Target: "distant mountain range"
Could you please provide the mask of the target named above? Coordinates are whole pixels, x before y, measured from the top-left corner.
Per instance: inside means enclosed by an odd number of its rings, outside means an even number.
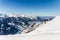
[[[17,34],[28,33],[34,30],[41,25],[42,26],[44,24],[46,24],[46,22],[50,21],[54,18],[56,17],[50,16],[42,16],[44,17],[40,16],[33,16],[27,15],[29,16],[24,15],[20,15],[12,14],[0,14],[0,35],[4,35],[13,34]]]

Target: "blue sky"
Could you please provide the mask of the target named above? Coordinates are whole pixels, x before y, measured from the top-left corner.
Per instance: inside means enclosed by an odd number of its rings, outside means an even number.
[[[8,14],[12,13],[21,14],[25,14],[36,15],[40,15],[38,16],[42,15],[40,16],[53,15],[60,15],[60,0],[0,0],[0,12],[3,13],[10,13]]]

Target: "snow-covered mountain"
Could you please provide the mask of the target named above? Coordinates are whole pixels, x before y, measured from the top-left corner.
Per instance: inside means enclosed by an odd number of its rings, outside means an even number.
[[[4,35],[13,34],[17,34],[28,33],[34,30],[38,27],[43,25],[47,23],[46,22],[50,21],[54,18],[56,18],[51,16],[47,17],[35,16],[23,15],[10,14],[0,14],[0,35]]]

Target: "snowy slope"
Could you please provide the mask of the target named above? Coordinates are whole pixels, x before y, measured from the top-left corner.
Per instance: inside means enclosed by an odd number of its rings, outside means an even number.
[[[39,34],[35,35],[37,34],[33,35],[25,35],[27,34],[23,35],[22,34],[20,35],[12,35],[0,36],[0,40],[60,40],[60,34]]]
[[[27,34],[34,34],[47,33],[60,33],[60,16],[56,16],[57,17],[52,20],[53,21],[48,22],[42,26],[33,31]]]

